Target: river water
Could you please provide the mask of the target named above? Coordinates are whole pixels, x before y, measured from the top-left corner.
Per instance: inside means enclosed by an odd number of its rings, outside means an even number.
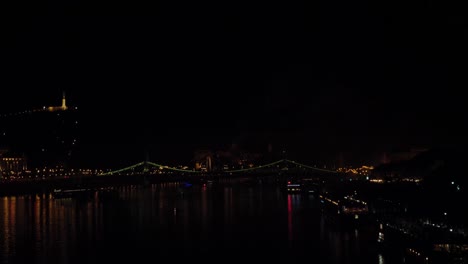
[[[247,262],[300,263],[361,263],[365,264],[404,263],[403,258],[383,254],[376,250],[376,234],[373,226],[354,228],[342,228],[333,223],[320,209],[316,197],[308,194],[287,194],[282,186],[274,184],[255,184],[240,181],[234,182],[197,184],[190,186],[183,183],[161,183],[148,186],[128,186],[115,188],[113,195],[102,196],[98,193],[86,199],[67,198],[55,199],[49,194],[41,194],[0,197],[0,263],[132,263],[172,261],[183,262],[193,261],[231,263]]]

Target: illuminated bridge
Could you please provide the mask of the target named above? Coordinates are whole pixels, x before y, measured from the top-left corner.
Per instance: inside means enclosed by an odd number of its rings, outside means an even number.
[[[210,172],[179,168],[158,164],[153,162],[145,161],[123,168],[99,174],[74,175],[69,177],[51,178],[34,181],[13,181],[5,182],[0,185],[0,194],[14,194],[27,193],[48,192],[58,189],[80,189],[84,188],[88,189],[128,185],[142,185],[165,182],[189,182],[195,184],[210,181],[230,181],[230,179],[246,179],[253,182],[258,180],[275,182],[280,181],[285,181],[294,178],[336,179],[339,173],[333,170],[329,170],[307,165],[294,161],[286,159],[276,161],[266,164],[244,168]]]
[[[337,174],[337,171],[333,170],[324,169],[304,164],[294,161],[286,159],[282,159],[277,161],[266,164],[236,169],[227,170],[205,171],[196,170],[185,168],[180,168],[163,165],[147,161],[142,162],[123,168],[99,174],[97,176],[128,175],[171,175],[171,174],[199,176],[231,176],[240,175],[244,176],[256,174],[312,174],[310,173],[319,174]]]
[[[193,183],[204,182],[210,180],[226,180],[238,178],[251,179],[258,179],[275,181],[296,178],[339,178],[334,176],[340,174],[333,170],[329,170],[307,165],[292,160],[282,159],[277,161],[266,164],[243,168],[227,170],[213,171],[203,171],[184,168],[173,167],[148,161],[144,161],[130,166],[94,175],[78,175],[65,180],[67,187],[72,187],[77,185],[91,187],[109,186],[135,184],[137,185],[164,182],[178,182],[189,181]]]

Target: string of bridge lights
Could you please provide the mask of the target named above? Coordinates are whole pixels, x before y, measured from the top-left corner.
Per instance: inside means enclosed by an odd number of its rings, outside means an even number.
[[[140,166],[145,166],[149,165],[163,170],[163,169],[180,172],[193,173],[197,174],[198,173],[203,173],[200,171],[189,169],[183,169],[159,164],[152,162],[147,162],[143,161],[133,165],[119,169],[99,174],[98,176],[103,176],[117,174],[123,172],[132,170]],[[246,168],[230,170],[225,170],[222,172],[229,173],[233,173],[244,172],[271,167],[277,165],[281,163],[289,163],[295,165],[300,168],[310,169],[315,170],[326,172],[334,172],[336,171],[318,168],[314,166],[307,165],[290,160],[286,159],[282,159],[277,161],[266,164]]]

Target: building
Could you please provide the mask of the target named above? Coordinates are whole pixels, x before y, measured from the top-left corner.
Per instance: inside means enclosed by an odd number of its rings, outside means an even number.
[[[2,178],[20,175],[24,172],[27,171],[27,161],[26,157],[11,157],[7,156],[7,157],[2,156],[1,158],[0,156],[0,175]]]

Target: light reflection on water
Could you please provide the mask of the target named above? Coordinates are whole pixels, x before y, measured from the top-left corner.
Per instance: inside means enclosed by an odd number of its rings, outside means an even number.
[[[280,186],[230,183],[222,184],[213,183],[185,187],[180,183],[160,183],[148,187],[128,186],[117,188],[118,196],[107,199],[97,195],[90,199],[55,199],[46,194],[11,197],[1,197],[0,210],[0,263],[97,263],[127,259],[132,261],[167,258],[182,260],[195,260],[200,258],[206,261],[243,261],[247,260],[272,261],[284,260],[290,263],[318,260],[322,263],[387,263],[384,256],[377,254],[370,246],[374,238],[374,233],[356,229],[344,230],[337,228],[321,214],[313,195],[286,194]]]

